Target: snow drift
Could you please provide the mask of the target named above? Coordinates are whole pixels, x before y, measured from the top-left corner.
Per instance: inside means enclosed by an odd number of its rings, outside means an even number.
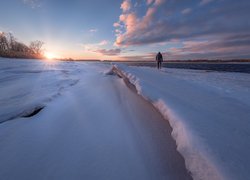
[[[250,149],[249,137],[250,121],[249,123],[250,111],[250,78],[248,74],[230,73],[222,73],[201,71],[189,70],[165,69],[158,71],[152,68],[140,67],[130,67],[120,64],[112,67],[129,80],[136,88],[139,94],[152,103],[170,123],[173,129],[172,136],[176,141],[178,151],[182,154],[185,159],[186,166],[191,172],[194,179],[246,179],[250,175],[247,167],[249,168],[250,157],[247,149]]]

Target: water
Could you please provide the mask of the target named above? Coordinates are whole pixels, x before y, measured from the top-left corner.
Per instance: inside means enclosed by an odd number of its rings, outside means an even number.
[[[172,68],[191,69],[206,70],[215,71],[220,71],[233,72],[250,73],[250,63],[163,63],[163,67],[168,68]],[[152,62],[126,62],[126,64],[134,66],[143,66],[156,67],[156,63]]]

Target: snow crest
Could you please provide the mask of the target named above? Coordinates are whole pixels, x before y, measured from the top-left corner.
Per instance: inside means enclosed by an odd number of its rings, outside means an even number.
[[[137,92],[139,95],[143,95],[142,92],[142,88],[140,84],[140,79],[135,76],[131,73],[125,72],[127,71],[122,70],[122,66],[124,65],[113,65],[113,66],[112,70],[117,74],[123,78],[127,78],[131,84],[132,83],[136,88]]]
[[[173,129],[172,134],[172,136],[175,140],[177,144],[177,150],[181,153],[185,160],[185,164],[187,168],[191,173],[193,178],[198,180],[202,179],[203,180],[218,180],[223,179],[219,173],[209,160],[211,158],[205,158],[209,156],[208,155],[204,155],[205,150],[202,153],[196,149],[195,148],[194,143],[199,141],[200,142],[197,138],[197,136],[195,137],[188,132],[190,132],[187,126],[183,122],[180,117],[174,113],[174,111],[169,108],[164,101],[160,99],[156,102],[152,103],[160,112],[164,117],[165,119],[169,120],[170,125]]]
[[[219,172],[217,167],[212,163],[215,162],[210,160],[214,159],[207,153],[209,148],[202,144],[202,140],[199,140],[198,136],[195,136],[195,133],[190,130],[184,120],[175,113],[174,109],[169,108],[167,104],[168,103],[161,99],[156,100],[152,99],[149,95],[144,92],[143,87],[140,83],[140,79],[127,70],[125,65],[120,64],[113,66],[117,73],[124,78],[128,78],[128,79],[136,88],[138,94],[142,96],[145,100],[149,101],[163,116],[164,118],[168,120],[173,130],[172,132],[172,136],[176,142],[177,147],[177,151],[179,151],[184,158],[186,167],[191,173],[192,177],[196,180],[218,180],[225,179],[223,175]],[[196,149],[198,143],[199,149]]]

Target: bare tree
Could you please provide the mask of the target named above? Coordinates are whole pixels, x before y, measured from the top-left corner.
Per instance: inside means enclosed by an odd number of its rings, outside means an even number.
[[[17,46],[16,48],[17,40],[11,32],[10,33],[9,31],[8,36],[9,47],[11,51],[17,51]]]
[[[41,41],[34,41],[30,43],[30,47],[25,44],[21,42],[17,41],[17,40],[13,35],[12,33],[5,33],[0,31],[0,56],[4,57],[21,58],[41,58],[43,57],[42,52],[42,46],[45,44]]]
[[[37,40],[35,41],[33,41],[31,42],[29,47],[32,52],[37,55],[41,55],[42,53],[42,47],[44,44],[44,42]]]
[[[24,44],[19,42],[16,42],[15,45],[16,51],[21,52],[22,52],[28,55],[32,52],[30,48]]]
[[[8,45],[8,41],[5,33],[4,32],[0,32],[0,54],[4,53],[4,52],[8,51],[9,47]]]

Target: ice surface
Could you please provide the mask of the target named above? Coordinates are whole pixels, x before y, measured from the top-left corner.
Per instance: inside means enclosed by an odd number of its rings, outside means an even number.
[[[175,69],[164,69],[160,71],[153,68],[143,67],[129,67],[125,65],[116,65],[130,80],[138,89],[138,93],[155,105],[158,109],[169,121],[173,129],[172,135],[177,143],[178,151],[184,156],[187,168],[191,171],[194,179],[248,179],[250,176],[250,157],[249,153],[250,145],[250,78],[249,74],[237,73],[223,73],[207,71]]]

